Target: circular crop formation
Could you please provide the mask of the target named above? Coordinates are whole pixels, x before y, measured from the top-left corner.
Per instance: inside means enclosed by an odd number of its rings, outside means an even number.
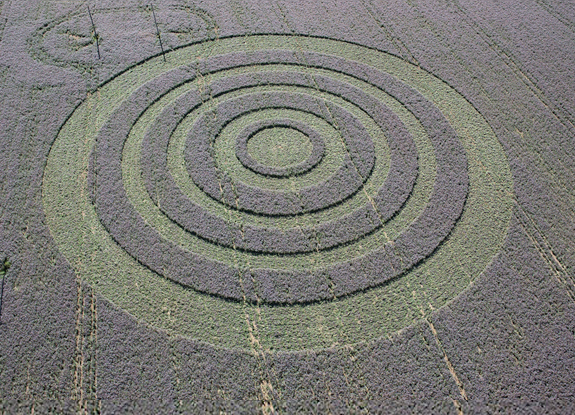
[[[64,67],[74,67],[83,72],[92,73],[96,67],[94,58],[96,54],[96,32],[102,57],[96,61],[100,65],[107,63],[132,62],[150,54],[157,49],[156,27],[153,19],[152,6],[121,6],[97,7],[89,13],[86,4],[83,3],[71,11],[54,19],[35,30],[27,41],[29,50],[33,57],[48,64]],[[169,0],[156,3],[153,7],[162,35],[162,41],[165,49],[171,49],[191,42],[215,37],[216,24],[214,19],[209,13],[187,1],[173,1]]]
[[[48,224],[59,247],[80,276],[114,304],[156,328],[224,347],[249,348],[255,326],[262,346],[271,350],[299,350],[367,341],[397,331],[454,299],[486,268],[504,241],[511,210],[511,177],[505,156],[492,130],[470,103],[440,79],[390,54],[335,40],[300,36],[256,35],[221,39],[182,47],[165,56],[148,59],[110,80],[84,101],[64,124],[51,149],[44,176],[43,195]]]

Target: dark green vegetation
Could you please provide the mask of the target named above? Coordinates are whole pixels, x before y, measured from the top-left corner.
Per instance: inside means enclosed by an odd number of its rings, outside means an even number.
[[[9,413],[568,413],[575,407],[575,138],[575,10],[561,3],[441,1],[354,2],[156,1],[154,5],[134,0],[84,2],[0,2],[0,265],[0,408]]]

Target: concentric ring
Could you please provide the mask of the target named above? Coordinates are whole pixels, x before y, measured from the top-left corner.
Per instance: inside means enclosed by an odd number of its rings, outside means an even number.
[[[238,136],[236,143],[236,156],[243,165],[249,169],[264,176],[281,177],[288,177],[306,173],[317,165],[323,157],[325,149],[325,143],[318,132],[302,123],[288,119],[281,119],[279,120],[264,120],[246,127]],[[248,148],[248,141],[258,134],[265,130],[280,127],[291,129],[299,132],[303,134],[310,140],[312,147],[311,153],[305,161],[285,167],[276,167],[263,164],[254,159],[250,154]]]
[[[356,150],[346,155],[344,163],[333,176],[323,182],[297,192],[283,191],[272,191],[247,185],[241,182],[233,182],[218,168],[211,154],[211,143],[215,141],[210,132],[211,128],[216,135],[227,123],[243,114],[268,108],[289,109],[313,113],[315,107],[321,108],[321,104],[302,94],[292,94],[281,92],[245,95],[225,102],[213,110],[221,114],[216,122],[209,121],[209,115],[201,116],[190,132],[186,154],[188,170],[195,183],[213,198],[238,209],[265,215],[295,215],[325,209],[348,198],[358,191],[372,170],[374,162],[373,146],[365,129],[345,110],[336,107],[330,108],[330,116],[335,117],[348,129],[343,137],[347,146]],[[246,85],[254,85],[238,78],[237,82]],[[323,118],[328,115],[315,114]],[[270,80],[269,85],[275,81]]]
[[[237,320],[252,306],[264,314],[270,349],[301,349],[370,339],[400,328],[455,297],[485,268],[503,241],[510,213],[511,178],[502,150],[489,126],[465,99],[439,79],[391,55],[340,41],[296,36],[252,36],[247,44],[234,37],[212,43],[211,54],[196,62],[197,44],[170,53],[171,64],[166,68],[155,58],[136,66],[100,88],[100,98],[86,100],[63,127],[51,151],[44,179],[44,201],[49,225],[61,249],[78,271],[108,298],[149,323],[180,334],[233,347],[246,347],[245,330]],[[315,131],[334,131],[321,137],[326,145],[297,168],[278,175],[238,163],[233,175],[219,148],[237,148],[237,142],[278,123],[296,128],[319,143]],[[83,171],[85,193],[71,198],[67,190],[73,181],[55,167],[65,161]],[[84,219],[73,226],[82,243],[66,232],[62,218],[72,219],[81,210]],[[329,336],[306,336],[301,321],[311,321],[311,327],[328,327]],[[111,276],[97,265],[106,259],[124,264]],[[306,187],[296,184],[317,171],[328,175]],[[154,301],[165,301],[169,317],[154,310]],[[136,304],[127,300],[118,282],[138,297]],[[64,150],[73,145],[81,149],[77,157]],[[71,200],[70,209],[58,202],[64,195]],[[305,125],[310,119],[320,122],[317,127]],[[264,175],[265,188],[254,177]],[[99,118],[89,118],[95,105]],[[86,247],[91,259],[78,251]],[[78,136],[87,142],[79,147]]]
[[[232,269],[224,268],[222,264],[206,265],[205,259],[182,250],[165,240],[145,224],[131,205],[123,188],[117,185],[121,180],[121,153],[133,122],[149,105],[170,90],[186,81],[189,71],[178,69],[141,87],[118,108],[99,134],[98,145],[106,149],[105,153],[96,159],[97,187],[94,201],[102,222],[120,245],[152,270],[173,280],[197,290],[235,299],[247,298],[259,302],[282,303],[319,301],[365,289],[401,274],[427,255],[440,243],[461,212],[466,190],[465,158],[452,131],[438,116],[422,123],[439,155],[446,160],[436,183],[451,183],[458,176],[462,186],[437,187],[435,199],[444,198],[443,204],[428,210],[411,226],[430,241],[432,233],[437,236],[429,246],[410,246],[405,258],[397,257],[397,250],[384,247],[343,266],[368,270],[363,264],[379,260],[385,272],[374,278],[361,276],[358,282],[344,281],[347,270],[341,266],[321,270],[315,273],[262,269],[250,269],[253,286],[242,285]],[[393,154],[390,174],[376,196],[362,208],[335,221],[322,224],[312,229],[276,230],[231,223],[215,216],[189,201],[171,179],[165,158],[153,154],[165,154],[170,135],[180,119],[202,103],[200,94],[193,89],[163,111],[146,135],[143,146],[143,172],[148,178],[148,191],[154,201],[168,217],[193,234],[217,244],[246,251],[285,254],[311,252],[347,243],[375,230],[403,204],[413,185],[417,170],[415,148],[407,134],[396,125],[397,134],[389,135],[390,147]],[[231,206],[236,203],[238,208],[248,206],[257,213],[269,206],[276,215],[286,207],[299,214],[296,202],[307,203],[304,212],[324,208],[348,196],[339,189],[353,193],[372,169],[373,161],[372,147],[347,112],[330,105],[325,106],[325,118],[331,117],[339,121],[341,128],[352,132],[342,137],[349,149],[344,165],[332,179],[294,195],[247,188],[241,183],[231,183],[225,175],[217,171],[211,152],[212,135],[217,133],[228,120],[259,108],[287,108],[311,112],[314,105],[305,96],[282,93],[269,93],[255,96],[250,94],[226,102],[214,109],[222,115],[210,125],[208,114],[198,118],[187,142],[197,142],[196,146],[185,153],[194,157],[187,160],[191,176],[200,187],[214,198],[221,192],[221,200]],[[291,74],[280,73],[273,78],[264,72],[263,76],[241,76],[210,84],[211,96],[219,96],[229,83],[245,87],[262,84],[296,84],[298,79]],[[378,102],[349,86],[342,94],[362,103],[382,128],[389,127],[382,121],[391,119]],[[318,76],[314,81],[328,91],[342,86]],[[427,232],[417,228],[419,222],[433,221]],[[454,209],[453,218],[441,213],[435,218],[436,210]],[[163,256],[155,249],[142,252],[142,246],[162,246]],[[389,88],[396,84],[392,79],[375,80]],[[429,105],[422,97],[416,95],[412,100],[422,106]],[[441,138],[432,130],[437,123],[444,130]],[[203,269],[214,269],[214,274],[194,268],[189,264],[198,264]],[[221,69],[218,55],[214,60],[215,72]],[[459,190],[459,198],[449,195],[452,190]],[[265,53],[265,61],[273,60],[273,54]],[[404,247],[403,238],[394,243]],[[249,202],[262,204],[261,210]],[[336,59],[334,67],[343,64]],[[322,234],[321,242],[314,234]],[[329,281],[333,281],[334,287],[328,287]],[[253,62],[260,57],[250,56]],[[405,106],[413,105],[407,99]],[[405,238],[412,238],[407,231]]]

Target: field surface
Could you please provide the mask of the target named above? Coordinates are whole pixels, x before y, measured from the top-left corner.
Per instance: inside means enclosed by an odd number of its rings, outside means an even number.
[[[494,1],[446,0],[335,1],[167,0],[28,1],[0,0],[0,413],[65,414],[304,413],[565,414],[575,409],[575,5],[563,0]]]

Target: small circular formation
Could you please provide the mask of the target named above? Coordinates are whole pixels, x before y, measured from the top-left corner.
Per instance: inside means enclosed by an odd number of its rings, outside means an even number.
[[[304,174],[316,166],[323,158],[325,147],[323,140],[318,132],[302,123],[288,119],[280,119],[278,120],[265,120],[251,125],[245,128],[238,136],[236,143],[236,155],[240,162],[247,168],[255,172],[265,176],[280,177],[286,177]],[[258,134],[267,129],[278,128],[294,129],[307,137],[311,143],[312,147],[311,154],[302,162],[284,167],[278,167],[266,165],[257,161],[249,154],[248,147],[248,141]]]
[[[211,342],[222,341],[230,347],[245,347],[241,326],[236,320],[251,306],[265,311],[272,349],[315,348],[313,338],[300,339],[295,318],[316,320],[320,327],[343,324],[352,333],[357,325],[352,315],[371,322],[356,339],[369,339],[410,323],[429,307],[439,307],[466,287],[471,278],[458,276],[468,264],[473,279],[488,264],[502,242],[509,218],[510,177],[502,150],[485,121],[462,96],[435,77],[391,55],[339,41],[295,36],[252,36],[246,45],[243,38],[228,38],[209,45],[191,45],[169,53],[166,67],[157,57],[140,64],[101,87],[97,96],[81,105],[63,127],[51,151],[44,178],[44,199],[49,225],[66,257],[107,297],[155,326]],[[305,158],[278,165],[263,164],[250,154],[250,140],[279,128],[299,134],[312,148]],[[56,166],[64,162],[77,168],[86,191],[74,195],[77,181]],[[159,300],[179,318],[166,317],[154,310]],[[107,259],[119,263],[113,274],[97,266]],[[387,317],[377,322],[382,313],[372,305],[381,303]],[[198,60],[200,48],[210,54]],[[351,304],[355,312],[340,315]],[[80,154],[66,149],[81,146]],[[79,135],[81,125],[88,125],[88,130]],[[125,302],[135,294],[137,302]],[[72,219],[81,211],[82,220]],[[281,149],[281,141],[270,145]],[[58,201],[69,200],[69,208]],[[450,269],[457,262],[462,269]]]
[[[102,65],[128,63],[156,52],[158,47],[152,6],[121,6],[92,8],[89,14],[85,3],[43,25],[32,33],[27,43],[30,52],[33,57],[48,64],[63,67],[74,67],[81,71],[90,73],[99,69]],[[199,8],[187,0],[168,0],[154,4],[154,11],[162,36],[162,46],[167,49],[172,49],[193,41],[215,38],[216,23],[213,17],[205,10]],[[95,60],[97,53],[94,26],[97,32],[101,59]],[[140,33],[136,38],[133,33]]]

